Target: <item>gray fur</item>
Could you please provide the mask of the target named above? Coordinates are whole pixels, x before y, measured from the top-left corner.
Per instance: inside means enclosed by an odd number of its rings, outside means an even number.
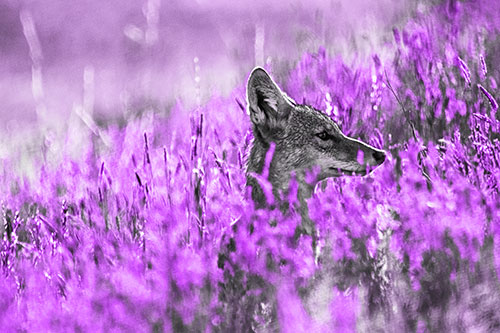
[[[347,174],[352,175],[365,175],[383,162],[385,158],[384,152],[367,144],[344,135],[334,121],[323,113],[307,105],[298,105],[281,90],[264,69],[256,67],[249,76],[247,87],[247,100],[248,110],[253,127],[254,140],[248,160],[247,169],[247,185],[252,187],[252,198],[258,208],[265,208],[267,204],[262,190],[252,174],[262,174],[264,168],[265,158],[271,142],[275,143],[275,150],[269,168],[268,180],[273,188],[273,193],[279,203],[279,192],[287,192],[292,174],[295,174],[298,184],[298,197],[302,214],[305,219],[308,214],[305,201],[311,194],[317,182],[329,177],[336,177]],[[313,179],[308,179],[307,174],[315,169],[318,175]],[[363,163],[359,163],[358,156],[363,156]],[[326,140],[319,138],[326,135]],[[363,154],[357,155],[360,150]]]

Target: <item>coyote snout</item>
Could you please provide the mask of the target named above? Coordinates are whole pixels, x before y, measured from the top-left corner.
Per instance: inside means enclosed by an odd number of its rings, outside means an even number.
[[[274,196],[279,199],[279,192],[288,190],[290,180],[293,173],[298,183],[299,199],[303,199],[309,196],[317,182],[329,177],[337,177],[343,175],[365,175],[383,163],[385,159],[385,152],[358,140],[348,137],[342,133],[339,127],[331,118],[319,111],[307,105],[299,105],[284,93],[280,89],[264,69],[257,67],[251,72],[247,86],[247,98],[248,112],[253,125],[254,142],[249,156],[247,168],[247,184],[252,187],[252,198],[260,208],[267,204],[261,188],[252,174],[262,174],[264,169],[266,154],[273,143],[274,151],[268,171],[268,181],[272,184]],[[316,175],[311,180],[310,174]]]

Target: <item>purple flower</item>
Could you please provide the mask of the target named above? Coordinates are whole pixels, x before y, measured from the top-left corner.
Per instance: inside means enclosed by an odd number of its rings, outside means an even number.
[[[471,84],[471,74],[469,69],[466,63],[461,58],[457,56],[457,60],[459,64],[459,66],[462,76],[469,85]]]
[[[480,84],[477,85],[480,90],[485,96],[488,100],[493,110],[498,110],[498,104],[491,94]]]

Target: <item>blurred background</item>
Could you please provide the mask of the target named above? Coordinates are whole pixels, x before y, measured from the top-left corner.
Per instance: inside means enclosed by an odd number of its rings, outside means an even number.
[[[392,40],[392,27],[403,23],[417,7],[417,1],[385,0],[370,3],[364,0],[294,1],[287,2],[214,0],[182,1],[176,0],[110,1],[88,0],[73,2],[62,0],[34,1],[0,0],[0,11],[0,130],[5,133],[39,126],[59,127],[65,125],[72,114],[81,106],[79,116],[85,118],[81,109],[99,123],[126,118],[126,114],[148,103],[163,111],[180,99],[189,107],[205,101],[215,94],[227,95],[235,86],[242,84],[253,66],[271,64],[275,67],[291,67],[307,51],[315,52],[323,44],[330,55],[340,55],[347,60],[357,57]]]
[[[277,82],[284,84],[289,72],[306,52],[317,52],[320,46],[324,46],[329,56],[339,56],[348,64],[370,61],[373,52],[384,58],[384,46],[393,42],[393,27],[402,27],[416,11],[424,11],[437,1],[383,0],[368,2],[364,0],[334,0],[324,1],[294,0],[287,3],[258,0],[236,2],[228,0],[169,1],[155,0],[130,1],[116,0],[85,0],[74,2],[63,0],[0,0],[0,163],[25,176],[32,177],[40,161],[56,165],[66,156],[77,160],[86,155],[82,153],[91,138],[97,137],[106,144],[105,133],[99,130],[105,127],[124,126],[132,119],[154,114],[182,133],[189,125],[188,111],[216,96],[226,97],[234,88],[243,86],[249,73],[255,65],[268,65]]]

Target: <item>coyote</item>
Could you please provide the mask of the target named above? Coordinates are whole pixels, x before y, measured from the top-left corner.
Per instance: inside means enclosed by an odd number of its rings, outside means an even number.
[[[304,220],[309,220],[307,206],[305,200],[311,196],[315,185],[320,181],[329,177],[337,177],[343,175],[365,175],[385,161],[385,152],[358,140],[348,137],[342,133],[338,125],[328,116],[310,106],[297,104],[282,91],[263,68],[257,66],[249,76],[247,87],[247,101],[248,111],[253,127],[254,140],[247,163],[247,184],[252,190],[252,198],[257,208],[264,208],[269,206],[260,178],[265,177],[267,182],[272,185],[272,193],[283,211],[283,203],[280,199],[280,193],[287,193],[293,174],[297,183],[297,197],[306,234],[312,232],[312,225],[304,225]],[[275,149],[266,167],[266,156],[271,147]]]

